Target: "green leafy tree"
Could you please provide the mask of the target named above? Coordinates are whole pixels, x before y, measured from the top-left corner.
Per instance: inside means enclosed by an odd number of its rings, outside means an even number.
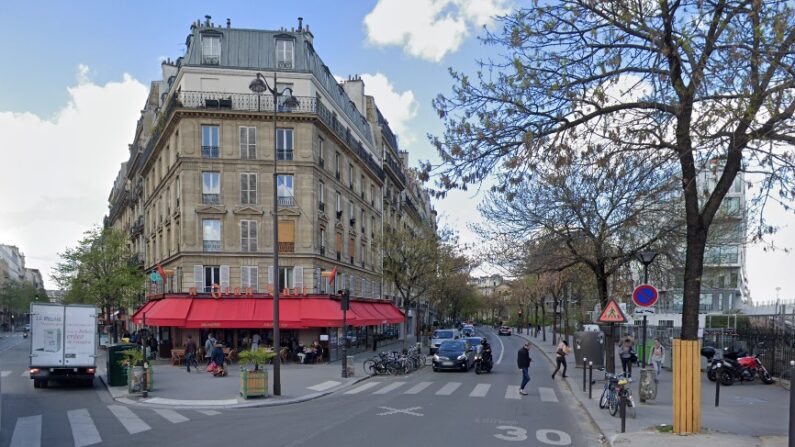
[[[53,278],[66,293],[64,301],[68,303],[80,303],[97,305],[107,317],[120,307],[132,307],[135,303],[135,299],[142,293],[145,282],[144,271],[134,263],[134,254],[129,247],[126,235],[117,229],[96,227],[86,232],[75,248],[67,248],[65,252],[60,254],[61,260],[56,266]]]
[[[28,312],[32,302],[47,302],[46,290],[39,289],[32,283],[27,281],[13,280],[5,280],[0,287],[0,310],[2,310],[2,323],[9,328],[13,322],[14,325],[24,324],[21,317]]]

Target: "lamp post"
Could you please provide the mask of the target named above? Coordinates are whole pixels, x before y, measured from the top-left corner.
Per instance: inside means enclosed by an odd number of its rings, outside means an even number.
[[[278,220],[278,171],[277,167],[278,161],[278,146],[277,142],[278,134],[277,125],[278,97],[285,96],[284,106],[289,108],[297,105],[297,101],[292,95],[292,89],[286,88],[281,92],[277,92],[277,75],[274,70],[273,87],[269,86],[266,79],[261,73],[257,73],[255,78],[250,82],[249,89],[258,95],[258,111],[259,109],[259,94],[266,92],[272,93],[274,106],[273,111],[274,138],[273,203],[273,250],[274,268],[273,305],[273,342],[277,353],[280,348],[279,315],[279,273]],[[277,396],[281,395],[280,372],[280,356],[276,355],[273,359],[273,394]]]
[[[648,284],[648,268],[650,264],[654,262],[659,253],[652,250],[637,252],[637,257],[644,267],[644,284]],[[642,362],[642,366],[646,367],[647,333],[647,317],[645,313],[643,316],[643,326],[642,324],[643,332],[642,341],[643,345]]]

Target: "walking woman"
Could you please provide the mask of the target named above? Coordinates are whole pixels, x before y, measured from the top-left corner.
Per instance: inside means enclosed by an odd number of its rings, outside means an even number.
[[[654,366],[655,370],[655,382],[659,383],[659,378],[661,371],[661,366],[664,360],[665,356],[665,348],[661,344],[661,343],[658,337],[655,341],[651,351],[651,360]]]
[[[552,379],[554,379],[556,374],[561,367],[563,367],[562,376],[564,378],[569,377],[566,375],[567,369],[567,365],[566,356],[570,351],[569,344],[567,340],[563,340],[557,345],[556,356],[556,367],[552,374]]]
[[[632,338],[628,336],[624,340],[621,345],[620,350],[620,356],[622,365],[622,369],[626,377],[630,378],[632,373],[632,363],[637,361],[637,357],[634,351],[634,344]]]

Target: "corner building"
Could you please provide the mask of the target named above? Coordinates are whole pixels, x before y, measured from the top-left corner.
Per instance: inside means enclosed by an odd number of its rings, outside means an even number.
[[[154,307],[146,324],[175,323],[162,326],[204,329],[225,329],[232,323],[191,321],[192,307],[213,292],[221,298],[244,298],[248,290],[253,298],[268,298],[277,286],[290,307],[291,300],[326,295],[347,287],[353,299],[381,306],[384,312],[360,318],[357,340],[370,340],[372,334],[402,320],[402,314],[388,302],[382,302],[381,256],[378,244],[382,231],[382,193],[385,175],[374,135],[376,131],[366,119],[368,100],[361,79],[338,83],[313,47],[313,36],[307,27],[269,31],[216,26],[209,20],[192,24],[184,57],[162,63],[163,80],[153,82],[129,154],[110,195],[110,211],[105,224],[126,230],[145,270],[152,273],[160,265],[168,273],[164,285],[151,284],[150,297],[193,299],[187,309],[158,321]],[[327,329],[336,325],[335,317],[308,325],[294,314],[296,332],[291,336],[305,343],[322,335],[338,335]],[[273,95],[252,93],[248,86],[259,72],[279,92],[289,88],[297,104],[278,98],[275,123]],[[278,197],[278,245],[273,245],[273,191],[275,180]],[[321,273],[336,268],[337,276],[331,285]],[[273,251],[279,251],[279,270],[274,272]],[[185,331],[161,335],[182,340]],[[243,337],[241,323],[232,338]],[[132,319],[141,324],[140,310]],[[357,315],[348,315],[355,327]],[[274,155],[278,166],[274,180]]]

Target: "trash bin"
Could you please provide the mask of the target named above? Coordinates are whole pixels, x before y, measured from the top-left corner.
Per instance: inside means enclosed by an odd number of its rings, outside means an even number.
[[[347,376],[349,377],[353,377],[354,375],[355,370],[354,361],[354,356],[347,356],[347,365],[346,363],[347,369]]]
[[[124,360],[123,351],[131,349],[137,348],[137,345],[131,344],[118,344],[107,347],[107,382],[109,386],[123,386],[128,385],[127,367],[120,364],[120,361]]]
[[[575,367],[583,367],[583,358],[587,358],[588,362],[593,362],[593,367],[596,368],[604,367],[604,332],[583,331],[575,333],[574,345]]]
[[[656,399],[657,391],[656,373],[654,369],[650,368],[640,368],[640,386],[639,391],[641,402],[643,402]]]

